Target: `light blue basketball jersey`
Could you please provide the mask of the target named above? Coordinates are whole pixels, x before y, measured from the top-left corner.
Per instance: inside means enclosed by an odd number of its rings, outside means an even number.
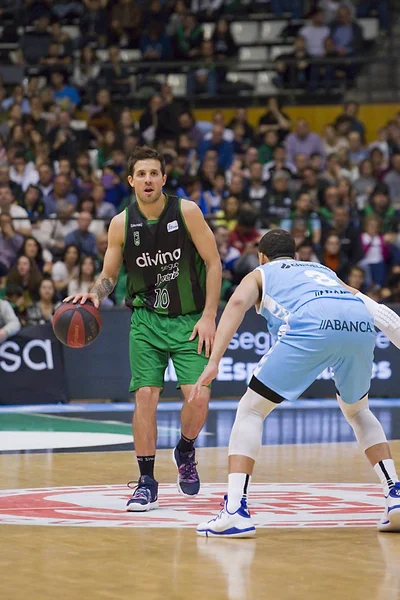
[[[261,272],[263,281],[262,298],[258,312],[267,320],[269,331],[275,341],[285,331],[289,317],[294,314],[307,303],[314,300],[329,298],[340,298],[360,302],[353,294],[344,288],[336,274],[330,269],[318,263],[298,261],[294,259],[286,259],[282,258],[273,261],[256,268]]]
[[[346,403],[355,403],[368,392],[371,378],[375,340],[374,323],[363,302],[346,289],[332,270],[320,264],[308,262],[300,262],[293,259],[278,259],[257,268],[262,274],[263,286],[259,312],[267,321],[269,331],[276,343],[260,361],[253,373],[250,388],[276,402],[276,397],[296,400],[325,368],[331,368],[338,393]],[[275,399],[270,394],[275,394]]]

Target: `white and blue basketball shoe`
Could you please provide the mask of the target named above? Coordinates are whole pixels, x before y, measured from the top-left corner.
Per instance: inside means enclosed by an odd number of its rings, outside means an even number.
[[[227,507],[227,502],[228,498],[225,494],[223,507],[219,514],[216,518],[212,519],[207,522],[200,523],[197,528],[197,535],[208,537],[243,538],[254,537],[256,530],[247,506],[246,500],[242,498],[240,508],[233,513],[229,513]]]
[[[129,512],[146,512],[158,507],[158,482],[146,475],[140,477],[136,488],[135,488],[131,497],[127,503],[126,510]],[[133,482],[131,482],[128,485],[129,488]]]
[[[389,494],[385,498],[385,511],[381,521],[377,525],[378,530],[382,532],[400,532],[400,482],[396,482],[393,487],[389,490]]]

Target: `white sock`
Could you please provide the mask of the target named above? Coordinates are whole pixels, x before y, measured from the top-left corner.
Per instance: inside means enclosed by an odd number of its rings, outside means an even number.
[[[385,496],[388,496],[389,490],[393,487],[395,483],[399,481],[393,459],[385,459],[379,462],[373,467],[378,476],[382,484]]]
[[[228,497],[227,508],[229,513],[233,513],[237,511],[240,507],[242,498],[247,499],[248,488],[250,483],[251,477],[250,475],[243,473],[231,473],[228,477]]]

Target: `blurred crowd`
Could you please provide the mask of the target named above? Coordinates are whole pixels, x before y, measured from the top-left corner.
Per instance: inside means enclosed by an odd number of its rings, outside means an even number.
[[[225,28],[224,10],[240,10],[243,3],[232,0],[153,1],[149,2],[93,0],[78,2],[50,0],[3,1],[0,11],[7,35],[7,19],[20,9],[25,24],[33,26],[21,39],[19,60],[51,66],[48,85],[42,86],[40,76],[30,76],[12,89],[0,85],[0,342],[16,332],[16,327],[49,322],[59,302],[68,294],[87,291],[102,268],[110,219],[136,198],[127,181],[127,159],[137,144],[155,146],[165,157],[168,178],[165,191],[197,202],[214,233],[223,266],[222,306],[226,302],[241,279],[256,266],[259,237],[270,228],[281,227],[291,231],[296,240],[299,259],[318,261],[333,269],[341,278],[380,301],[400,302],[400,113],[394,115],[371,144],[366,142],[366,124],[359,120],[357,102],[348,102],[334,122],[325,125],[322,135],[312,131],[305,120],[293,122],[274,96],[269,99],[258,122],[250,121],[245,108],[237,108],[229,121],[221,110],[215,110],[210,121],[196,120],[187,99],[175,97],[170,85],[162,84],[136,121],[129,106],[116,107],[109,90],[117,85],[123,93],[127,78],[118,56],[124,46],[143,48],[151,24],[168,23],[169,46],[179,50],[181,59],[196,57],[208,47],[208,65],[215,66],[214,48],[221,56],[235,51],[233,39],[216,34],[212,42],[203,40],[201,21],[214,16]],[[310,22],[301,28],[295,46],[315,57],[332,42],[343,43],[343,56],[353,31],[354,40],[361,40],[353,14],[377,9],[383,31],[387,25],[384,1],[356,3],[349,0],[323,0],[307,4],[314,9]],[[76,15],[82,27],[81,58],[72,65],[73,44],[59,22]],[[298,0],[267,3],[277,17],[284,9],[297,18],[304,16],[304,3]],[[103,306],[123,305],[126,274],[123,268],[116,289]],[[107,69],[97,63],[91,43],[94,39],[109,50]],[[204,69],[193,74],[193,89],[216,85]],[[93,89],[93,100],[85,109],[86,119],[82,119],[81,90]],[[318,85],[325,72],[307,69],[307,85]],[[72,81],[59,63],[73,66]],[[277,62],[277,76],[285,78]],[[263,6],[262,0],[245,4]],[[147,59],[161,58],[149,52]],[[12,313],[14,324],[7,324]],[[350,17],[351,24],[340,22]]]
[[[312,132],[306,120],[293,122],[274,96],[269,99],[265,111],[256,124],[249,122],[246,108],[237,108],[229,123],[221,110],[214,111],[211,121],[197,121],[184,100],[174,98],[169,87],[164,85],[160,94],[154,94],[137,122],[128,108],[114,114],[106,89],[101,91],[102,108],[92,117],[85,129],[73,128],[69,111],[45,109],[36,94],[30,95],[21,87],[15,88],[0,116],[0,296],[10,301],[22,325],[49,321],[59,301],[68,294],[87,291],[100,271],[107,246],[107,229],[112,217],[136,198],[127,181],[127,158],[137,144],[154,145],[165,157],[168,180],[164,191],[189,199],[198,204],[215,235],[223,267],[222,305],[226,302],[243,276],[257,265],[257,247],[261,234],[270,228],[281,227],[291,231],[296,240],[299,259],[319,261],[334,270],[341,278],[379,300],[395,302],[400,300],[400,111],[377,133],[376,140],[367,145],[365,125],[358,117],[359,108],[356,102],[347,103],[335,121],[326,125],[322,135]],[[117,287],[104,306],[124,304],[125,274],[123,268]],[[0,326],[0,340],[5,334]]]
[[[289,45],[275,60],[275,85],[280,88],[331,89],[343,84],[352,85],[358,68],[347,60],[362,55],[365,46],[362,29],[356,19],[377,14],[381,32],[387,33],[390,21],[389,0],[132,0],[3,0],[0,12],[3,27],[0,41],[18,44],[18,50],[1,50],[1,61],[28,69],[34,66],[43,80],[40,91],[42,102],[51,97],[71,112],[82,102],[94,104],[97,91],[104,86],[117,98],[132,93],[129,65],[123,57],[126,50],[137,50],[139,54],[135,59],[140,65],[136,71],[141,87],[148,85],[148,65],[165,61],[184,61],[187,65],[187,93],[191,97],[201,94],[211,97],[243,87],[244,83],[227,81],[228,62],[237,57],[239,49],[231,30],[232,19],[246,17],[254,11],[267,10],[272,18],[292,15],[293,20],[283,33],[284,39],[292,39],[297,35],[293,48]],[[72,22],[79,33],[72,35],[68,26]],[[205,27],[205,23],[215,23],[212,30]],[[157,74],[168,73],[161,66]],[[254,39],[253,44],[260,44],[260,40]],[[307,18],[307,23],[298,21]]]

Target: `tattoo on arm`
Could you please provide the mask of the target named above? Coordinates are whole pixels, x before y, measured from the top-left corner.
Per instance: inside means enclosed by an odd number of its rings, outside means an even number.
[[[96,294],[99,298],[100,301],[110,295],[114,288],[116,284],[115,279],[111,277],[107,277],[103,275],[100,275],[94,284],[90,292]]]

